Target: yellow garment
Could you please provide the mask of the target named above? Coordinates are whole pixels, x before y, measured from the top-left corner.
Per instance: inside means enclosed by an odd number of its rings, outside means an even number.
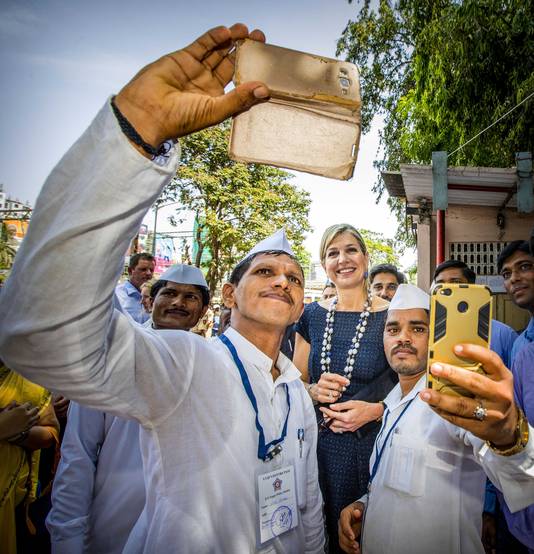
[[[30,452],[20,446],[4,441],[0,441],[0,544],[2,544],[2,552],[9,554],[16,553],[15,509],[23,500],[27,506],[36,499],[40,450]],[[0,366],[0,408],[4,408],[13,401],[19,404],[30,402],[39,409],[39,415],[51,403],[51,394],[46,389],[27,380],[4,366]]]

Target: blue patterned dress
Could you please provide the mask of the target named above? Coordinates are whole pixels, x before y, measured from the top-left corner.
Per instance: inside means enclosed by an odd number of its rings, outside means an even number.
[[[339,434],[323,429],[319,429],[318,451],[319,479],[325,503],[325,514],[330,553],[341,552],[338,543],[337,522],[342,509],[365,494],[369,478],[369,461],[379,425],[370,424],[361,432]],[[386,382],[381,377],[377,401],[383,399],[398,379],[392,370],[382,373],[389,367],[383,350],[383,333],[387,311],[370,313],[367,327],[355,360],[355,365],[350,384],[339,401],[347,401],[365,387],[369,385],[381,375],[387,375]],[[317,383],[321,375],[320,357],[326,322],[327,310],[315,302],[306,306],[303,314],[295,329],[311,346],[308,368],[311,383]],[[336,312],[332,342],[330,372],[342,375],[348,352],[361,312]],[[322,419],[322,413],[318,410],[318,419]]]

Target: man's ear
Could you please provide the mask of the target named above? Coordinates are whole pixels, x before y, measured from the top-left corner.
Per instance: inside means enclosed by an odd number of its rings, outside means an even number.
[[[236,305],[235,300],[235,285],[228,282],[223,285],[222,290],[222,297],[224,304],[227,308],[232,308]]]

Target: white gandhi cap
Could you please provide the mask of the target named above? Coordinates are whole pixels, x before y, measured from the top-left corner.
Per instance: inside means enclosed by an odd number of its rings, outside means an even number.
[[[423,308],[421,309],[430,310],[430,296],[421,289],[414,285],[410,284],[400,284],[388,308],[388,311],[395,310],[401,310]]]
[[[159,280],[170,281],[180,284],[186,284],[195,285],[208,288],[207,283],[201,270],[195,266],[180,264],[175,264],[167,269],[159,278]]]
[[[263,252],[274,251],[283,252],[291,256],[295,256],[295,255],[287,238],[284,229],[280,229],[270,236],[264,239],[255,245],[245,256],[242,261],[255,254],[258,254]]]

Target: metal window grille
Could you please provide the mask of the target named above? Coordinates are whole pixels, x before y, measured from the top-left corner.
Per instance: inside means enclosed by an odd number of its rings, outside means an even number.
[[[497,275],[497,259],[501,251],[505,248],[508,243],[504,242],[455,242],[449,244],[449,258],[460,260],[467,264],[477,275],[484,276]]]

